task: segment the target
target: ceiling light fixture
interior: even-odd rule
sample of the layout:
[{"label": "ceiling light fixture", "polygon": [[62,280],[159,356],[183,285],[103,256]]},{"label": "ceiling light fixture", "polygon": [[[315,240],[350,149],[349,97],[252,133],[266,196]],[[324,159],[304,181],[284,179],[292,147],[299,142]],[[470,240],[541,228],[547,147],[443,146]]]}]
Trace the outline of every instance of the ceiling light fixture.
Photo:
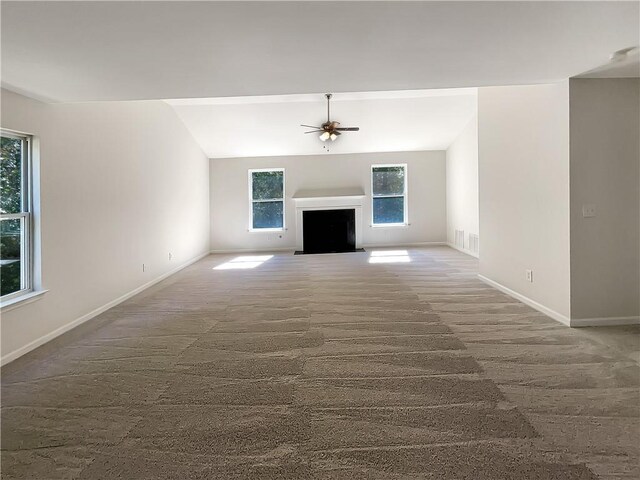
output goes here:
[{"label": "ceiling light fixture", "polygon": [[323,142],[330,138],[330,133],[328,131],[324,131],[319,137]]}]

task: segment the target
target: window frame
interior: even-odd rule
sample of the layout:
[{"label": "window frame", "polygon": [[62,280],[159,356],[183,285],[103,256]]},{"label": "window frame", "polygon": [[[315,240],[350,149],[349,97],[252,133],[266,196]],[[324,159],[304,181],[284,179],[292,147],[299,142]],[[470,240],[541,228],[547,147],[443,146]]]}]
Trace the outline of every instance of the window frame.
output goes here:
[{"label": "window frame", "polygon": [[0,305],[4,306],[19,301],[22,297],[29,296],[34,292],[34,266],[33,262],[34,254],[33,183],[33,154],[32,150],[33,142],[33,136],[5,129],[0,129],[0,136],[22,140],[21,177],[21,211],[17,213],[6,214],[0,213],[0,220],[21,220],[22,224],[20,233],[21,239],[21,284],[24,288],[0,297]]},{"label": "window frame", "polygon": [[[371,226],[375,228],[402,227],[406,227],[409,225],[408,220],[408,172],[407,163],[402,164],[372,164],[370,174],[371,207]],[[404,189],[402,195],[375,195],[373,187],[373,174],[375,169],[380,168],[384,168],[387,167],[402,167],[404,170]],[[395,223],[375,223],[374,216],[374,198],[397,198],[402,196],[403,200],[403,222]]]},{"label": "window frame", "polygon": [[[285,168],[265,168],[261,169],[248,169],[248,188],[249,210],[249,232],[281,232],[285,230],[286,224],[286,204],[285,200],[286,196],[286,177]],[[260,172],[282,172],[282,198],[278,198],[257,200],[253,200],[253,173],[258,173]],[[270,228],[253,228],[253,204],[256,203],[275,202],[273,201],[282,201],[282,227]]]}]

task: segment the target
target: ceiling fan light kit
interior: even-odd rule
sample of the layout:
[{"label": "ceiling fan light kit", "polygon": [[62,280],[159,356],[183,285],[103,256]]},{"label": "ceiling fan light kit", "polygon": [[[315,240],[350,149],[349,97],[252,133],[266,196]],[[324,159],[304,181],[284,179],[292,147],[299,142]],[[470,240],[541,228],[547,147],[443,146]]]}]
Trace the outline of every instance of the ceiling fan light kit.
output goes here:
[{"label": "ceiling fan light kit", "polygon": [[348,131],[359,131],[359,127],[340,127],[340,122],[330,120],[330,99],[332,98],[332,94],[325,94],[327,101],[327,121],[318,127],[309,125],[302,124],[301,126],[315,129],[304,133],[306,134],[311,133],[320,133],[319,138],[321,141],[325,142],[329,139],[334,142],[341,134],[341,132]]}]

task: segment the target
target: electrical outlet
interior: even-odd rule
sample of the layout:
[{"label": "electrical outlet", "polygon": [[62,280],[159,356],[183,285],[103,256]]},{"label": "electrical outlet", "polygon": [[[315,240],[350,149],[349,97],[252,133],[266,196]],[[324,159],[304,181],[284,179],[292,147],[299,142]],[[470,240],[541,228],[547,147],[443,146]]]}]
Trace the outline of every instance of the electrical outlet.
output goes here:
[{"label": "electrical outlet", "polygon": [[526,271],[526,278],[528,282],[533,283],[533,271],[528,269]]},{"label": "electrical outlet", "polygon": [[582,210],[583,218],[591,218],[596,216],[596,205],[592,204],[587,204],[583,205]]}]

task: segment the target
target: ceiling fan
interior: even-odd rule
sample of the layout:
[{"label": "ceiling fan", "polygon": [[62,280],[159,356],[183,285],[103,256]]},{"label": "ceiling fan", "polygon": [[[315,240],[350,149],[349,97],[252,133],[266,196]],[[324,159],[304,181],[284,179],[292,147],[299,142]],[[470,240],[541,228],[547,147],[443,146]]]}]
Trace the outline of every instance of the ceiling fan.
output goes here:
[{"label": "ceiling fan", "polygon": [[359,127],[340,127],[340,122],[330,120],[330,99],[332,98],[332,94],[325,94],[327,101],[327,121],[320,126],[301,125],[301,126],[315,129],[304,133],[306,134],[313,133],[322,133],[318,136],[323,142],[329,139],[335,141],[342,132],[349,131],[359,131]]}]

